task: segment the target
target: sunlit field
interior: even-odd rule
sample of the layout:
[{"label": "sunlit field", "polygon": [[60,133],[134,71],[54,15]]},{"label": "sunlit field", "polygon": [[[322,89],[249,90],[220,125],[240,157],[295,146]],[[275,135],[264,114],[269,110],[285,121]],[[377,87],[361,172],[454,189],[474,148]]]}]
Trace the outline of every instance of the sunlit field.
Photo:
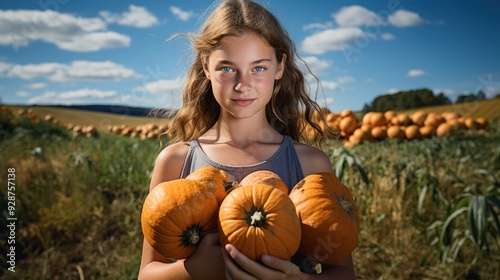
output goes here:
[{"label": "sunlit field", "polygon": [[[5,112],[0,115],[0,162],[3,186],[0,192],[2,204],[2,216],[5,221],[15,221],[15,230],[2,229],[0,260],[2,264],[1,279],[137,279],[143,238],[141,231],[140,215],[143,202],[148,192],[149,181],[155,157],[165,144],[154,138],[126,137],[101,128],[95,135],[75,135],[73,131],[41,118],[34,122],[27,116]],[[443,138],[433,137],[409,141],[402,139],[389,139],[382,141],[366,141],[348,149],[338,140],[331,140],[325,149],[331,158],[336,174],[353,194],[361,216],[359,244],[353,254],[358,279],[500,279],[500,132],[500,121],[497,117],[482,129],[462,130]],[[15,257],[11,258],[10,239],[15,241]]]}]

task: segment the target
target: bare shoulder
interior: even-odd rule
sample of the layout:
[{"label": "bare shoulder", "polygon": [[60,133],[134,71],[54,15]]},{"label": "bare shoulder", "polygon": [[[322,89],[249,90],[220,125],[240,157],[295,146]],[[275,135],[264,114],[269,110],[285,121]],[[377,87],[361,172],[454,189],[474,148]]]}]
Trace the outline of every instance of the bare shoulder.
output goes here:
[{"label": "bare shoulder", "polygon": [[332,172],[332,164],[327,154],[321,150],[312,146],[302,143],[294,141],[294,146],[298,156],[305,176],[313,173],[326,172]]},{"label": "bare shoulder", "polygon": [[189,149],[189,143],[185,142],[179,142],[170,145],[164,148],[158,155],[156,159],[154,168],[150,184],[150,187],[153,187],[162,182],[180,178],[181,171],[187,154]]}]

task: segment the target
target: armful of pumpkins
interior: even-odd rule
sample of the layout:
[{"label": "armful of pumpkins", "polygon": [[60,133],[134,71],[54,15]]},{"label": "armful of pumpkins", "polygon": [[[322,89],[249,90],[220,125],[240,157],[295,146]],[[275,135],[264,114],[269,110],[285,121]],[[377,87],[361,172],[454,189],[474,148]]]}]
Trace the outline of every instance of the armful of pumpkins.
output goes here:
[{"label": "armful of pumpkins", "polygon": [[206,166],[197,170],[184,179],[178,179],[161,183],[152,190],[145,199],[141,215],[142,231],[147,241],[158,253],[171,260],[185,259],[192,255],[205,234],[218,231],[222,246],[228,243],[232,244],[248,257],[258,262],[265,253],[288,261],[294,256],[301,256],[299,267],[306,272],[321,273],[321,266],[334,264],[351,254],[358,244],[359,222],[359,214],[350,191],[339,180],[333,173],[318,173],[309,175],[295,185],[290,192],[285,184],[277,174],[264,170],[254,172],[248,175],[240,182],[230,182],[226,173],[214,167]]}]

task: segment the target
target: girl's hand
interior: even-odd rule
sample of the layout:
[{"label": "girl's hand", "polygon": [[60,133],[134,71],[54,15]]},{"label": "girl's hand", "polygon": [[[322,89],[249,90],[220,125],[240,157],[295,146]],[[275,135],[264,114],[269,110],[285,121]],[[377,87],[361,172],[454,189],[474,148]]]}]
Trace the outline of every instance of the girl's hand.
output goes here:
[{"label": "girl's hand", "polygon": [[299,267],[288,261],[267,255],[263,256],[262,259],[263,264],[261,264],[248,258],[231,244],[227,244],[222,250],[223,257],[226,268],[226,279],[277,279],[281,280],[286,279],[307,279],[308,275],[300,271]]},{"label": "girl's hand", "polygon": [[221,247],[219,240],[219,235],[216,231],[215,233],[210,233],[204,236],[195,253],[187,259],[184,262],[186,269],[192,277],[194,279],[224,279],[224,262],[222,258]]}]

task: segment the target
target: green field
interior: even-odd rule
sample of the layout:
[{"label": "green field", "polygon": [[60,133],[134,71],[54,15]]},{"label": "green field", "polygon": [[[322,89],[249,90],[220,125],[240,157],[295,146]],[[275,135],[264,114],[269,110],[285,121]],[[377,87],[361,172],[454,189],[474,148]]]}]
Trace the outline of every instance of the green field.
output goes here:
[{"label": "green field", "polygon": [[[351,189],[360,212],[360,242],[353,255],[358,279],[500,279],[500,145],[500,120],[496,119],[486,130],[465,130],[444,139],[433,138],[411,141],[387,141],[362,144],[348,150],[333,140],[326,149],[342,182]],[[142,237],[140,222],[141,207],[148,190],[149,181],[155,157],[162,148],[158,140],[142,141],[107,133],[94,138],[72,137],[68,131],[48,122],[31,123],[27,118],[0,114],[0,168],[3,179],[14,173],[15,190],[9,193],[5,182],[0,192],[1,205],[7,205],[15,197],[15,209],[2,208],[3,219],[15,217],[15,272],[8,271],[10,230],[3,230],[0,241],[2,269],[0,279],[136,279],[141,255]],[[86,114],[70,114],[60,119],[75,122],[79,119],[86,123],[92,119]]]}]

